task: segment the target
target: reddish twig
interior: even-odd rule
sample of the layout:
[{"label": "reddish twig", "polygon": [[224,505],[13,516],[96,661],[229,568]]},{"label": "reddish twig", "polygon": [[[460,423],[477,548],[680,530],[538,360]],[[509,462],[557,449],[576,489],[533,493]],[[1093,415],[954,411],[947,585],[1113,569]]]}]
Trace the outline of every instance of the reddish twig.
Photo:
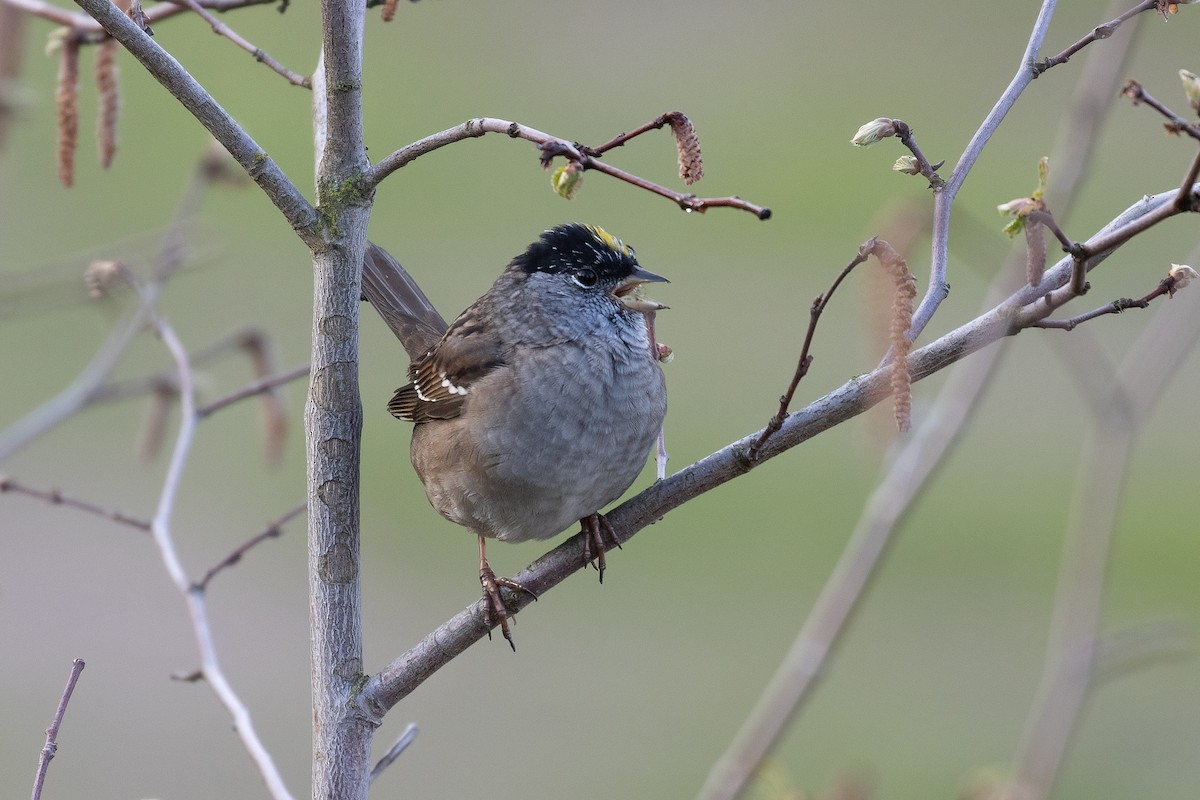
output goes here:
[{"label": "reddish twig", "polygon": [[1200,127],[1185,120],[1163,103],[1145,91],[1139,82],[1131,79],[1123,87],[1120,94],[1136,105],[1143,103],[1157,111],[1169,121],[1163,125],[1170,134],[1185,134],[1194,139],[1200,140]]},{"label": "reddish twig", "polygon": [[[1029,212],[1026,217],[1026,226],[1044,226],[1052,232],[1061,245],[1063,250],[1073,257],[1070,286],[1076,296],[1081,296],[1087,292],[1088,288],[1086,280],[1087,267],[1087,258],[1096,251],[1091,251],[1083,245],[1073,240],[1065,234],[1055,220],[1051,212],[1046,209],[1043,204],[1041,208]],[[1038,282],[1031,280],[1031,284],[1036,286]]]},{"label": "reddish twig", "polygon": [[75,659],[51,724],[46,730],[46,741],[40,755],[31,796],[33,800],[39,800],[41,795],[49,763],[56,754],[57,748],[57,735],[68,704],[80,675],[85,666],[85,662],[81,659]]},{"label": "reddish twig", "polygon": [[709,208],[730,207],[747,211],[764,220],[771,217],[770,209],[749,202],[735,196],[716,198],[701,198],[693,194],[676,192],[612,166],[589,154],[586,147],[575,143],[511,121],[494,118],[474,118],[462,124],[421,139],[393,152],[369,169],[364,177],[365,190],[370,190],[393,172],[425,154],[450,144],[492,133],[502,133],[512,138],[522,139],[538,144],[542,166],[548,166],[554,158],[560,156],[577,163],[585,169],[593,169],[669,199],[686,211],[702,213]]},{"label": "reddish twig", "polygon": [[919,173],[929,181],[931,188],[940,188],[946,183],[936,171],[945,163],[943,161],[933,166],[925,156],[917,144],[910,126],[902,120],[893,118],[892,122],[899,140],[912,154],[916,160],[916,165]]},{"label": "reddish twig", "polygon": [[1120,298],[1094,310],[1063,320],[1043,319],[1033,323],[1032,327],[1051,329],[1072,330],[1080,324],[1104,315],[1121,313],[1132,308],[1146,309],[1151,301],[1164,295],[1171,296],[1180,288],[1181,277],[1173,272],[1161,280],[1155,289],[1143,297],[1135,299]]},{"label": "reddish twig", "polygon": [[872,251],[875,239],[870,239],[860,247],[857,254],[841,271],[827,292],[815,298],[810,308],[810,320],[805,336],[796,370],[786,391],[779,399],[779,409],[747,452],[747,457],[751,463],[756,460],[761,448],[771,436],[781,428],[788,415],[788,409],[800,382],[806,375],[813,359],[809,352],[817,324],[833,293],[855,267],[865,262]]},{"label": "reddish twig", "polygon": [[203,592],[214,577],[222,571],[237,564],[246,553],[266,540],[280,536],[284,525],[307,510],[307,503],[302,503],[271,523],[261,532],[234,549],[230,554],[208,570],[200,580],[192,585],[193,590]]},{"label": "reddish twig", "polygon": [[1042,59],[1033,63],[1032,67],[1036,76],[1060,64],[1066,63],[1071,57],[1091,43],[1111,37],[1118,27],[1131,18],[1142,12],[1161,6],[1159,0],[1143,0],[1132,8],[1109,22],[1099,26],[1058,54],[1054,56]]},{"label": "reddish twig", "polygon": [[694,126],[686,115],[678,111],[672,111],[662,115],[628,133],[623,133],[602,145],[584,148],[587,155],[597,157],[613,148],[622,146],[627,142],[646,132],[669,126],[676,140],[679,158],[680,176],[689,186],[701,179],[703,175],[702,162],[699,145]]}]

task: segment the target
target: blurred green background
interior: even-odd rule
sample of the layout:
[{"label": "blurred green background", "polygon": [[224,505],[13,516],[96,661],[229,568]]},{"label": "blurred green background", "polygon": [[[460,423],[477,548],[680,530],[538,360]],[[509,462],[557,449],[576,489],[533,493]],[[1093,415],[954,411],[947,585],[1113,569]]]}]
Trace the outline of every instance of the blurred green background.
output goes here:
[{"label": "blurred green background", "polygon": [[[673,471],[762,426],[792,372],[811,300],[896,207],[929,208],[924,182],[888,172],[901,149],[892,141],[863,152],[847,142],[861,122],[884,114],[908,120],[930,160],[953,162],[1016,68],[1039,4],[1013,3],[542,2],[402,4],[392,25],[370,13],[365,74],[367,136],[371,158],[472,116],[495,115],[592,144],[675,108],[693,117],[705,152],[704,195],[738,194],[775,210],[769,223],[732,209],[687,216],[665,201],[593,174],[573,202],[556,198],[530,144],[494,135],[441,150],[401,170],[379,190],[370,235],[405,262],[448,316],[465,306],[543,229],[570,219],[601,224],[632,245],[646,266],[669,277],[659,337],[674,346],[667,431]],[[610,558],[606,584],[580,573],[518,618],[516,656],[496,641],[471,648],[391,713],[377,739],[381,752],[410,720],[422,729],[416,744],[374,785],[374,797],[691,797],[729,741],[807,614],[875,482],[891,435],[885,409],[833,430],[669,515]],[[886,798],[951,798],[979,769],[1007,765],[1037,688],[1080,441],[1091,423],[1047,331],[1018,336],[970,432],[908,521],[813,699],[784,741],[775,762],[800,787],[816,792],[845,772],[868,775]],[[0,783],[8,794],[26,791],[72,657],[88,663],[67,715],[46,790],[50,797],[263,797],[262,785],[208,686],[170,681],[198,663],[182,605],[146,536],[103,520],[15,495],[0,496]],[[50,24],[31,19],[23,79],[28,98],[0,158],[0,296],[29,288],[29,269],[47,268],[59,298],[100,244],[111,243],[145,273],[183,187],[208,138],[185,111],[122,53],[120,151],[110,172],[100,171],[85,140],[72,190],[55,180],[54,59],[41,55]],[[384,410],[407,365],[392,336],[368,309],[363,315],[365,669],[373,672],[477,597],[474,539],[430,510],[407,459],[408,431]],[[268,331],[281,369],[308,360],[312,280],[305,251],[257,188],[213,190],[194,238],[197,264],[171,280],[160,309],[192,349],[246,325]],[[1198,358],[1189,357],[1137,446],[1115,543],[1104,624],[1111,629],[1148,620],[1200,621],[1197,453],[1194,421]],[[305,542],[300,520],[211,584],[211,614],[223,662],[295,795],[307,796],[310,752]],[[1069,754],[1057,796],[1193,798],[1200,781],[1200,664],[1167,658],[1098,687]],[[303,381],[286,389],[292,424],[281,468],[264,467],[257,404],[244,402],[202,422],[174,518],[178,546],[193,577],[304,498]],[[1049,152],[1082,63],[1082,55],[1033,83],[971,175],[957,205],[949,297],[923,342],[973,317],[1010,246],[994,206],[1033,190],[1037,158]],[[148,519],[152,515],[167,458],[141,463],[135,454],[148,400],[89,408],[0,466],[6,475]],[[304,188],[312,183],[308,97],[187,16],[156,25],[156,36]],[[0,427],[9,425],[72,381],[126,307],[19,300],[1,320]],[[1117,104],[1081,199],[1064,224],[1082,239],[1142,195],[1176,187],[1195,147],[1164,135],[1152,111]],[[855,275],[827,312],[797,404],[816,398],[877,363],[864,276]],[[1092,275],[1093,292],[1075,313],[1116,297],[1143,295],[1196,245],[1194,220],[1183,217],[1148,234]],[[1179,109],[1178,68],[1194,69],[1198,13],[1186,8],[1169,22],[1143,14],[1139,48],[1127,74]],[[314,64],[320,19],[311,4],[297,3],[283,16],[268,6],[225,17],[246,38],[301,73]],[[1115,363],[1154,314],[1199,313],[1185,293],[1173,300],[1081,329]],[[673,144],[660,132],[611,153],[612,163],[676,187]],[[1055,53],[1107,18],[1104,3],[1061,3],[1045,49]],[[203,367],[202,396],[215,399],[251,380],[244,358]],[[117,378],[168,368],[165,349],[146,334],[120,363]],[[510,575],[546,549],[536,543],[491,548],[496,572]],[[81,104],[86,135],[96,102],[85,52]],[[909,264],[925,290],[928,250],[919,244]],[[943,379],[917,386],[918,418]]]}]

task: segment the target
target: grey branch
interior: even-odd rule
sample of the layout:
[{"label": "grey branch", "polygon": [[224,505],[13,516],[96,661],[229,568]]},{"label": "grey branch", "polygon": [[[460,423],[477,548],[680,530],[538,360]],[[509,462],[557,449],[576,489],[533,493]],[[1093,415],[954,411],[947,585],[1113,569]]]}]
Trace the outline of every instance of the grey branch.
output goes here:
[{"label": "grey branch", "polygon": [[51,724],[46,730],[46,741],[41,753],[31,796],[32,800],[39,800],[43,787],[49,764],[56,754],[58,745],[57,740],[58,732],[68,704],[81,672],[85,666],[85,662],[81,659],[75,659]]}]

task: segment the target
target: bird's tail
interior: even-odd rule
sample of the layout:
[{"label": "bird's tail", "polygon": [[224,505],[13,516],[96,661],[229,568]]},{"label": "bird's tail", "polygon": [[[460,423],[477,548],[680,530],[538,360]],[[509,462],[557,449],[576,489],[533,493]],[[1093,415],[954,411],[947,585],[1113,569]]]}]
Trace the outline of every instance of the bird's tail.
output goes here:
[{"label": "bird's tail", "polygon": [[401,342],[411,359],[416,359],[435,345],[449,326],[413,279],[396,259],[378,245],[368,241],[364,257],[362,284],[362,299],[370,303]]}]

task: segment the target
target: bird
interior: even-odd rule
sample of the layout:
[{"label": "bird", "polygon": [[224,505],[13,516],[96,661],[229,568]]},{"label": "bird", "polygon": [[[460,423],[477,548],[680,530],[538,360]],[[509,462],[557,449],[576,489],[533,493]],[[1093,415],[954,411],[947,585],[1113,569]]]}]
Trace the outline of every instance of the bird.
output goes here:
[{"label": "bird", "polygon": [[396,258],[368,241],[363,266],[363,296],[379,313],[409,355],[408,383],[396,390],[386,408],[396,418],[413,423],[410,457],[432,506],[445,518],[465,527],[477,537],[487,635],[497,625],[515,652],[500,586],[534,595],[513,580],[496,576],[486,558],[487,539],[511,542],[549,539],[580,521],[585,536],[584,559],[595,564],[603,583],[605,540],[613,531],[599,511],[622,495],[640,474],[662,429],[667,409],[666,385],[659,357],[670,350],[654,342],[654,313],[667,307],[641,293],[643,284],[669,281],[639,264],[634,250],[599,226],[569,223],[548,229],[509,263],[491,287],[448,325]]}]

